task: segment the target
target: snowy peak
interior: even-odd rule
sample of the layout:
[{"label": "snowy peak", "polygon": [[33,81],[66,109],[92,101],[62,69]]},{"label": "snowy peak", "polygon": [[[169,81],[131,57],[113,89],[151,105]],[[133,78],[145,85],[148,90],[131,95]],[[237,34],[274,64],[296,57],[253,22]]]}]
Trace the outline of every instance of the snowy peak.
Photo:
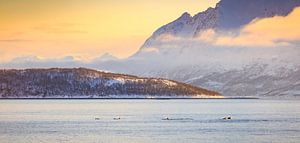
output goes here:
[{"label": "snowy peak", "polygon": [[153,33],[153,35],[149,38],[147,40],[141,48],[149,47],[153,47],[158,41],[161,35],[172,35],[176,37],[181,37],[188,38],[196,36],[203,31],[208,29],[221,30],[221,31],[228,30],[238,29],[245,25],[249,23],[253,20],[257,18],[263,18],[277,16],[285,16],[289,14],[295,7],[300,6],[300,0],[221,0],[216,6],[215,8],[209,8],[205,11],[199,13],[193,16],[186,12],[182,14],[179,18],[172,22],[163,26]]},{"label": "snowy peak", "polygon": [[163,34],[171,34],[175,35],[182,31],[185,27],[185,25],[189,23],[192,19],[191,15],[188,13],[186,12],[182,14],[179,18],[172,22],[160,28],[155,32],[154,32],[153,36],[155,37],[160,35]]},{"label": "snowy peak", "polygon": [[109,53],[106,53],[104,54],[97,59],[100,61],[104,61],[102,62],[109,61],[113,61],[118,60],[118,58],[114,56]]},{"label": "snowy peak", "polygon": [[191,16],[188,12],[184,12],[178,19],[179,20],[188,20],[192,17]]}]

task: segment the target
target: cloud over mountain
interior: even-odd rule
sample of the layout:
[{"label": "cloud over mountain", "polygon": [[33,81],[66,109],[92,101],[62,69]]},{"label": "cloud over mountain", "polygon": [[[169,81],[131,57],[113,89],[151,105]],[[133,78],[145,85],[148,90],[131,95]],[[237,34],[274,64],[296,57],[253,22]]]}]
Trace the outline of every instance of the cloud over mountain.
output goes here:
[{"label": "cloud over mountain", "polygon": [[292,44],[292,42],[300,41],[300,31],[299,27],[300,23],[299,16],[300,18],[300,7],[296,7],[290,14],[286,16],[276,16],[268,18],[255,19],[249,24],[245,26],[237,32],[239,34],[233,36],[227,35],[222,35],[217,38],[215,42],[216,45],[224,46],[254,46],[269,47],[284,46],[288,46]]},{"label": "cloud over mountain", "polygon": [[148,43],[146,41],[145,49],[141,50],[148,51],[153,51],[153,50],[144,50],[146,49],[151,47],[153,49],[161,47],[159,46],[167,47],[168,44],[170,48],[171,47],[177,47],[183,44],[187,41],[191,44],[199,45],[204,44],[212,44],[209,46],[232,47],[281,47],[294,46],[295,42],[300,42],[300,31],[299,27],[300,23],[299,16],[300,18],[300,7],[296,7],[292,12],[285,16],[280,16],[276,15],[272,17],[262,18],[257,18],[253,19],[250,23],[234,29],[221,29],[211,28],[200,30],[197,35],[191,37],[179,34],[175,34],[171,32],[166,32],[158,34],[154,34],[154,39],[148,39],[152,42]]}]

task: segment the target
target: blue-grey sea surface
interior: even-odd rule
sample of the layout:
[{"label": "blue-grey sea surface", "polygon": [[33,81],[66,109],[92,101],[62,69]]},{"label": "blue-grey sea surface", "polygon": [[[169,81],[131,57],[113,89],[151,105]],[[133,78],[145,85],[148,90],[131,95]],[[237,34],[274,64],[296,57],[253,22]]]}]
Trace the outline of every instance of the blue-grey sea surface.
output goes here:
[{"label": "blue-grey sea surface", "polygon": [[[300,143],[300,100],[278,100],[256,99],[205,99],[201,100],[197,99],[181,100],[148,100],[143,100],[0,100],[0,142],[3,143],[39,143],[68,142],[75,143],[79,142],[112,143],[197,143],[201,142],[206,143]],[[230,116],[232,120],[224,120],[221,118]]]}]

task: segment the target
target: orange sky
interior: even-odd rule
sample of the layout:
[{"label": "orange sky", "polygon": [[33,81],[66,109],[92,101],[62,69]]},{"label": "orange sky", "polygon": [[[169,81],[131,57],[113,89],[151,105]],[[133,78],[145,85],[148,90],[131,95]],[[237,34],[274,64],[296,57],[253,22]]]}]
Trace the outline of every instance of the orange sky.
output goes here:
[{"label": "orange sky", "polygon": [[218,0],[142,0],[144,1],[136,0],[102,0],[2,0],[0,3],[0,62],[8,61],[16,57],[35,56],[42,58],[58,58],[66,56],[73,56],[81,60],[89,60],[93,58],[98,57],[107,52],[121,58],[124,58],[133,54],[154,31],[161,26],[177,18],[185,11],[189,12],[193,15],[210,7],[214,7]]}]

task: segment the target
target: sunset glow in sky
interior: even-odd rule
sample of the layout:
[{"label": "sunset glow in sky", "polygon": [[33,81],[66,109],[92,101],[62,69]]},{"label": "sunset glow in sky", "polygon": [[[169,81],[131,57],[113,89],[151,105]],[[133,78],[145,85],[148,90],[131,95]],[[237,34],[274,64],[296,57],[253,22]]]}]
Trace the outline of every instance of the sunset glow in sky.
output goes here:
[{"label": "sunset glow in sky", "polygon": [[159,27],[178,18],[183,12],[187,11],[193,15],[210,7],[214,7],[218,0],[158,0],[65,0],[0,0],[0,61],[2,62],[11,60],[17,57],[35,56],[42,58],[60,58],[66,56],[73,56],[82,60],[89,60],[108,52],[120,58],[124,58],[129,56],[136,52],[146,39]]}]

